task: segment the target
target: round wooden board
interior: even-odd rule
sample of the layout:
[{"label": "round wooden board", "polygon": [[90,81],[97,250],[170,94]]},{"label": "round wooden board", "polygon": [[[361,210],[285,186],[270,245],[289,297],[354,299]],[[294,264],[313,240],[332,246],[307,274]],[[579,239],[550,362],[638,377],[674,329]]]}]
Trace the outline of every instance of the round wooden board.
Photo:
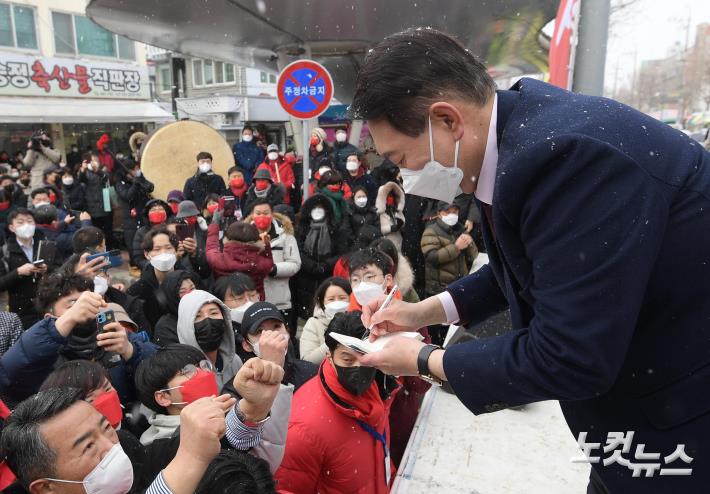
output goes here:
[{"label": "round wooden board", "polygon": [[235,164],[234,157],[230,147],[221,134],[204,123],[193,121],[180,121],[165,125],[151,133],[148,140],[142,147],[141,168],[146,178],[156,186],[152,197],[165,200],[169,191],[176,189],[182,190],[187,179],[195,174],[197,167],[196,157],[199,152],[206,151],[213,155],[213,171],[223,177],[227,183],[227,170]]}]

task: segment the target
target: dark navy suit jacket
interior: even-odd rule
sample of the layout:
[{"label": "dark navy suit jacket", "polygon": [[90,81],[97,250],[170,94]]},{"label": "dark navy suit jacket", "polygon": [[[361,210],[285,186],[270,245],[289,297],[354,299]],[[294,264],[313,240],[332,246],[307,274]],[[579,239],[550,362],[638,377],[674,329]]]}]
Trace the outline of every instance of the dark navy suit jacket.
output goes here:
[{"label": "dark navy suit jacket", "polygon": [[[515,331],[494,338],[471,341],[446,350],[444,370],[459,399],[476,414],[542,400],[558,400],[575,439],[582,430],[588,432],[587,441],[605,445],[608,431],[636,431],[630,451],[622,456],[634,463],[637,444],[645,444],[645,452],[661,453],[661,468],[693,468],[692,477],[660,476],[657,469],[651,479],[633,478],[629,467],[593,465],[611,492],[661,492],[678,487],[684,492],[710,492],[710,339],[710,154],[687,136],[631,108],[611,100],[574,94],[535,80],[524,79],[508,91],[498,91],[498,135],[499,155],[492,209],[493,230],[482,214],[484,235],[491,264],[448,287],[464,325],[474,324],[509,307]],[[679,460],[667,466],[662,458],[672,453],[679,442],[685,444],[685,453],[694,458],[690,466]],[[598,449],[591,456],[609,457]]]}]

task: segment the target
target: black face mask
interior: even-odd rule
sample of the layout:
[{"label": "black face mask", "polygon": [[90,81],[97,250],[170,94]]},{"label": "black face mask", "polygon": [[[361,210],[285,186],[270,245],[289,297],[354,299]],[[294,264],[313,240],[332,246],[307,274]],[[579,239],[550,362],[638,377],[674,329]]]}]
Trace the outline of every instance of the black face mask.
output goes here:
[{"label": "black face mask", "polygon": [[221,319],[208,318],[194,324],[195,336],[198,344],[204,352],[210,352],[218,349],[224,335],[225,329],[225,321]]},{"label": "black face mask", "polygon": [[340,384],[349,392],[357,396],[361,395],[369,388],[375,377],[376,369],[373,367],[366,367],[362,366],[356,367],[342,367],[334,364]]}]

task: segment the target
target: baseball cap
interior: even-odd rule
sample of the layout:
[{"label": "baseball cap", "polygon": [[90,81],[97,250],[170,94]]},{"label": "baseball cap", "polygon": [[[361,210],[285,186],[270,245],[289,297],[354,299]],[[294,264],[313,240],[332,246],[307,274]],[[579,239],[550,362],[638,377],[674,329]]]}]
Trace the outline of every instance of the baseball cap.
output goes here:
[{"label": "baseball cap", "polygon": [[275,319],[280,321],[286,323],[285,319],[280,311],[276,307],[276,306],[268,302],[257,302],[252,305],[245,311],[241,325],[241,332],[242,336],[255,333],[263,322],[270,319]]}]

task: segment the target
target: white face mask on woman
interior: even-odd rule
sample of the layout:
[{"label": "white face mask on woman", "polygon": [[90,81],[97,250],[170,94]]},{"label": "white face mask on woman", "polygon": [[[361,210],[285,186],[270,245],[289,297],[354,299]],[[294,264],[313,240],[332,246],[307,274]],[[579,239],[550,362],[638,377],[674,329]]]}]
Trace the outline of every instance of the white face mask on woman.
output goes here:
[{"label": "white face mask on woman", "polygon": [[313,221],[320,221],[324,219],[325,217],[325,210],[322,208],[314,208],[311,212],[311,217]]},{"label": "white face mask on woman", "polygon": [[446,214],[441,218],[444,223],[449,226],[453,226],[457,224],[458,223],[459,215],[457,214]]},{"label": "white face mask on woman", "polygon": [[336,300],[329,303],[325,304],[324,309],[325,314],[330,318],[332,318],[338,313],[345,312],[349,306],[349,302],[347,301]]}]

